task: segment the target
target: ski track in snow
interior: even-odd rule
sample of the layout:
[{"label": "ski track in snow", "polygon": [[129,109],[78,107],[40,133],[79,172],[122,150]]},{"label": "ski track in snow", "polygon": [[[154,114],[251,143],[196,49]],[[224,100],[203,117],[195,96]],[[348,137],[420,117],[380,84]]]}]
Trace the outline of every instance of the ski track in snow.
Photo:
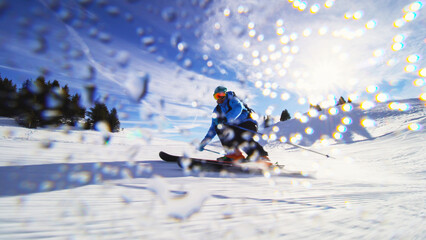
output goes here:
[{"label": "ski track in snow", "polygon": [[[426,239],[426,203],[426,188],[425,139],[424,129],[410,132],[406,126],[410,123],[418,123],[424,127],[426,122],[424,104],[417,100],[405,100],[412,106],[407,112],[391,111],[383,104],[362,113],[375,120],[377,126],[367,129],[372,139],[358,138],[347,143],[315,144],[308,148],[335,156],[331,159],[276,142],[266,146],[271,158],[290,169],[316,172],[315,178],[296,178],[275,175],[220,173],[185,173],[174,164],[160,161],[157,153],[161,150],[176,154],[213,158],[217,156],[210,153],[196,153],[190,145],[169,140],[144,138],[128,132],[115,133],[110,142],[105,145],[103,135],[97,132],[60,129],[31,130],[18,127],[9,119],[0,118],[0,147],[1,151],[0,172],[0,239],[36,239],[41,238],[66,239],[254,239]],[[280,123],[284,135],[286,123]],[[316,130],[321,125],[311,125]]]}]

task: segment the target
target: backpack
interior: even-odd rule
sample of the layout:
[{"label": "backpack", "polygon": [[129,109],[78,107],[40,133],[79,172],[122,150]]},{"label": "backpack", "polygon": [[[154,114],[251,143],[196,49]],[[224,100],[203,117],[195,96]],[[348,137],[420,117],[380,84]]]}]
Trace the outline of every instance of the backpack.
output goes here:
[{"label": "backpack", "polygon": [[[226,93],[233,97],[238,99],[243,105],[245,109],[242,109],[248,111],[249,115],[249,117],[251,113],[256,112],[251,108],[240,98],[232,91],[229,91]],[[216,107],[217,111],[221,116],[222,114],[222,113],[221,109],[218,104]],[[227,101],[228,110],[227,112],[231,111],[232,110],[232,106],[231,108],[229,101]]]}]

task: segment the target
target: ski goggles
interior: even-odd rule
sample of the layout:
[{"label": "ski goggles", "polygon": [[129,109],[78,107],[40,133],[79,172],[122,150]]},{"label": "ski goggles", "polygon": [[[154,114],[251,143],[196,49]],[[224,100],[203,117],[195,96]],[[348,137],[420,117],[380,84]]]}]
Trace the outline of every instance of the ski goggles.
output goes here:
[{"label": "ski goggles", "polygon": [[219,92],[213,95],[215,100],[219,100],[217,99],[222,98],[226,96],[226,93],[224,92]]}]

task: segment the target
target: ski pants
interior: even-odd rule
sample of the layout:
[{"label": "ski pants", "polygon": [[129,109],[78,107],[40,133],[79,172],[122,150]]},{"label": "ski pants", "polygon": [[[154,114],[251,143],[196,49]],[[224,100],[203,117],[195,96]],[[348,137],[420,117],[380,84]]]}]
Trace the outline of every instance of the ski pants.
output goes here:
[{"label": "ski pants", "polygon": [[216,132],[224,148],[230,150],[234,150],[238,148],[244,151],[248,156],[248,158],[256,158],[259,156],[267,156],[268,154],[260,144],[252,139],[257,131],[257,124],[251,121],[247,121],[242,123],[235,126],[227,124],[222,124],[222,128],[216,127]]}]

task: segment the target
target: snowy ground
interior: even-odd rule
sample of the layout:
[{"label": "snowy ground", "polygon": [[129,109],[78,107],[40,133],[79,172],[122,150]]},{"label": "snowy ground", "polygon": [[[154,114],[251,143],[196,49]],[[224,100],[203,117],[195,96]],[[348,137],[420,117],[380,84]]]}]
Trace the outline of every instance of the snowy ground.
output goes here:
[{"label": "snowy ground", "polygon": [[211,153],[195,154],[186,143],[150,138],[138,131],[116,133],[107,143],[102,133],[61,129],[30,130],[18,127],[9,119],[1,118],[0,137],[0,239],[33,239],[37,238],[58,239],[303,239],[426,239],[426,190],[425,136],[426,112],[424,103],[417,100],[406,100],[410,107],[407,111],[390,110],[385,103],[365,112],[368,117],[376,122],[376,126],[367,128],[372,138],[343,143],[322,144],[316,143],[308,148],[332,155],[337,159],[327,158],[280,143],[271,143],[266,146],[272,159],[286,165],[289,169],[316,171],[315,178],[294,178],[285,176],[220,173],[188,174],[179,169],[176,164],[163,162],[158,158],[158,151],[163,150],[177,154],[187,153],[207,157],[217,157]]}]

